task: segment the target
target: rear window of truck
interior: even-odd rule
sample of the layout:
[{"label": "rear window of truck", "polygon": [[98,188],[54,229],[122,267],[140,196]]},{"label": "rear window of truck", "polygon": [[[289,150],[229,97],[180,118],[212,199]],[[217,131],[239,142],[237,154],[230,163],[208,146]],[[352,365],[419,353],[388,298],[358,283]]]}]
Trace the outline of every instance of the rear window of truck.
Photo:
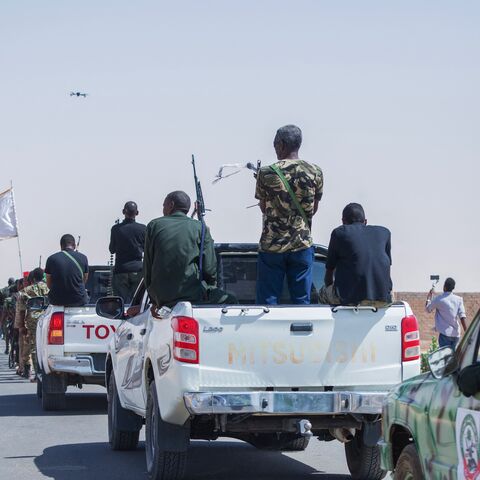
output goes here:
[{"label": "rear window of truck", "polygon": [[[257,254],[245,254],[222,253],[219,256],[218,275],[219,287],[236,296],[240,304],[254,305],[256,302]],[[318,255],[316,255],[313,271],[313,282],[311,296],[311,304],[318,303],[318,292],[324,284],[325,266],[325,258]],[[291,304],[287,284],[285,279],[283,291],[279,304]]]}]

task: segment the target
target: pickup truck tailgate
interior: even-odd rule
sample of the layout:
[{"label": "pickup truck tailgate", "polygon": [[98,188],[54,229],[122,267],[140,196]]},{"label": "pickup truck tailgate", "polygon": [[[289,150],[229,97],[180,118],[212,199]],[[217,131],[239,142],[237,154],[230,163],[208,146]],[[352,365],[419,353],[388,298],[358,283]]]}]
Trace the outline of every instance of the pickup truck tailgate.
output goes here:
[{"label": "pickup truck tailgate", "polygon": [[108,343],[116,328],[120,322],[119,320],[109,319],[97,316],[95,311],[95,307],[66,307],[64,317],[64,349],[65,353],[91,353],[106,352]]},{"label": "pickup truck tailgate", "polygon": [[200,388],[224,388],[295,387],[304,388],[313,387],[386,386],[398,384],[402,379],[401,323],[405,313],[405,306],[400,304],[377,310],[367,308],[355,309],[347,307],[312,306],[236,307],[194,307],[193,316],[199,323]]}]

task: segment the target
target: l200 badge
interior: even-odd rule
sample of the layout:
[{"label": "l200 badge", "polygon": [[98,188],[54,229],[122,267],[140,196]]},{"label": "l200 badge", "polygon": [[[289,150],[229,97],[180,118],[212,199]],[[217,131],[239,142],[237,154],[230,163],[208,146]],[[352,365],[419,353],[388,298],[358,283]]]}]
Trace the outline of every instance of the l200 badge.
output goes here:
[{"label": "l200 badge", "polygon": [[203,333],[220,333],[223,331],[223,327],[210,327],[204,326],[203,329]]}]

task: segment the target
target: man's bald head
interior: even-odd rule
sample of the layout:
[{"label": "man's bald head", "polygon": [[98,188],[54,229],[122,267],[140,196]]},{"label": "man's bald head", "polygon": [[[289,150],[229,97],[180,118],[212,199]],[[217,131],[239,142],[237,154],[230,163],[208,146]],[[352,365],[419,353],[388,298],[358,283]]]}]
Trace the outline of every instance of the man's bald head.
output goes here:
[{"label": "man's bald head", "polygon": [[127,219],[135,219],[135,218],[138,214],[138,207],[135,201],[129,201],[125,203],[125,204],[122,212]]},{"label": "man's bald head", "polygon": [[168,194],[165,199],[163,206],[163,213],[167,216],[179,211],[187,215],[191,206],[191,201],[189,196],[185,192],[181,191],[175,191]]}]

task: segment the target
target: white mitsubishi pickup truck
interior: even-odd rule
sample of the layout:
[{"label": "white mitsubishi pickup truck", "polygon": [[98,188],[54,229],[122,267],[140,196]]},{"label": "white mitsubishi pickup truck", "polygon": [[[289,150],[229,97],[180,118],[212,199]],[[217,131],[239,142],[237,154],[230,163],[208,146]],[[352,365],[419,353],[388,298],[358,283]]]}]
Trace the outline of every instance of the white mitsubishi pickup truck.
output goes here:
[{"label": "white mitsubishi pickup truck", "polygon": [[[109,345],[106,367],[106,383],[108,387],[108,419],[109,441],[114,450],[136,449],[142,424],[146,423],[146,464],[151,479],[181,479],[184,475],[190,438],[214,440],[220,437],[231,437],[243,440],[261,449],[288,450],[304,450],[313,435],[324,441],[338,440],[344,443],[349,470],[354,479],[380,479],[386,474],[380,468],[380,458],[377,442],[380,436],[382,403],[391,387],[420,372],[420,349],[418,324],[408,304],[401,302],[384,309],[344,307],[314,304],[303,306],[284,304],[273,306],[255,304],[257,244],[221,244],[216,246],[220,286],[238,297],[239,305],[195,305],[183,301],[171,309],[152,310],[148,294],[141,284],[125,317],[121,299],[112,297],[97,301],[97,314],[123,319]],[[323,283],[326,248],[316,247],[313,300]]]},{"label": "white mitsubishi pickup truck", "polygon": [[[68,386],[72,384],[81,388],[83,384],[95,384],[104,385],[107,344],[121,320],[100,318],[95,311],[95,304],[98,298],[106,294],[110,274],[109,267],[92,266],[89,270],[89,277],[86,287],[90,295],[89,304],[83,307],[67,307],[48,305],[38,320],[36,337],[38,364],[37,369],[37,396],[41,399],[43,410],[57,410],[65,408],[66,404],[65,394]],[[42,308],[42,304],[37,304],[37,308]],[[30,300],[35,303],[38,297]]]}]

